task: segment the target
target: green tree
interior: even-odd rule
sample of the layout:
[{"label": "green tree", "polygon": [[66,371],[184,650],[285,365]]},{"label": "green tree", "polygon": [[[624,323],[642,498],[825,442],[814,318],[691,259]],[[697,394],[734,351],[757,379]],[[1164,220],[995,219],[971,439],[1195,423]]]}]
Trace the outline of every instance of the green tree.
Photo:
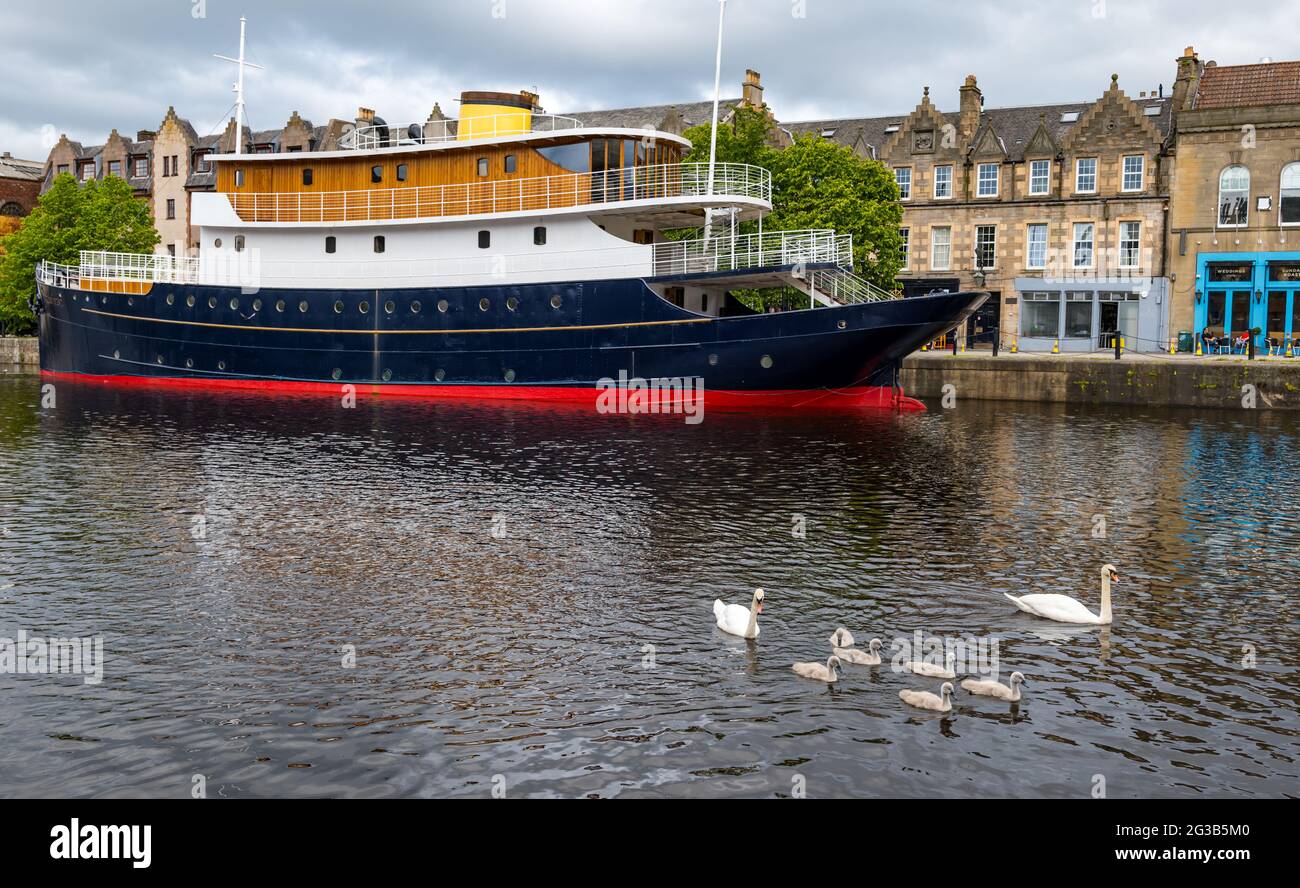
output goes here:
[{"label": "green tree", "polygon": [[35,266],[41,260],[76,265],[81,250],[101,250],[140,253],[151,252],[160,239],[153,225],[148,205],[135,197],[131,185],[115,175],[81,186],[67,173],[57,176],[19,230],[0,240],[0,325],[8,332],[31,332],[35,320],[27,304],[35,293]]},{"label": "green tree", "polygon": [[[746,106],[736,108],[731,121],[719,127],[716,158],[719,163],[741,163],[766,167],[772,150],[770,144],[773,123],[765,113]],[[709,158],[711,123],[688,128],[683,135],[692,142],[692,149],[683,157],[684,162],[707,163]]]}]

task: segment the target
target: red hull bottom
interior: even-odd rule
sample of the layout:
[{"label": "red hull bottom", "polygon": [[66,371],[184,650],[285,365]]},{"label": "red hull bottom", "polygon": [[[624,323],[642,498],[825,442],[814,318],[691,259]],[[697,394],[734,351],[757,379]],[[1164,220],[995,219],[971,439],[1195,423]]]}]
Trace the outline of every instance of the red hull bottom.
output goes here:
[{"label": "red hull bottom", "polygon": [[[702,392],[705,408],[784,409],[892,409],[908,411],[925,411],[924,403],[883,385],[841,389],[750,391],[707,390]],[[380,384],[363,383],[352,386],[354,394],[384,397],[417,397],[464,401],[558,402],[591,406],[595,411],[601,391],[593,387],[535,386]],[[105,376],[43,370],[41,376],[76,382],[114,386],[275,394],[280,393],[327,395],[337,397],[348,394],[348,384],[271,380],[213,379],[186,377]],[[670,393],[669,397],[648,399],[636,409],[609,411],[623,413],[681,413],[683,406],[694,403],[695,394]]]}]

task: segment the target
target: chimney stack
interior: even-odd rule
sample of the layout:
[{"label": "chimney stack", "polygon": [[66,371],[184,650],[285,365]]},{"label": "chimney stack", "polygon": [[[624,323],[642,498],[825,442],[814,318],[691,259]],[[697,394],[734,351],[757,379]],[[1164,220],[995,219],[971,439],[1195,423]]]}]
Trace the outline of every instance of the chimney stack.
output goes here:
[{"label": "chimney stack", "polygon": [[752,69],[746,69],[745,78],[742,84],[742,104],[754,110],[763,110],[763,88],[760,73]]},{"label": "chimney stack", "polygon": [[1198,81],[1203,69],[1198,57],[1193,47],[1188,46],[1181,57],[1177,61],[1177,75],[1171,93],[1172,107],[1174,111],[1190,109],[1194,102]]},{"label": "chimney stack", "polygon": [[964,85],[960,89],[959,129],[965,142],[969,143],[978,129],[983,101],[981,91],[977,85],[976,75],[970,74],[965,79]]}]

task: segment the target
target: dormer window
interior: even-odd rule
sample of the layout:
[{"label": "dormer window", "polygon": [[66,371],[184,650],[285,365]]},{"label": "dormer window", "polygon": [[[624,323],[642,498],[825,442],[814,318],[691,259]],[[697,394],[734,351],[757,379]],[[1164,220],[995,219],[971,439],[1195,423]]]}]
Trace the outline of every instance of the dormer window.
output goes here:
[{"label": "dormer window", "polygon": [[997,197],[999,189],[999,171],[1000,165],[996,163],[979,163],[977,170],[977,197]]}]

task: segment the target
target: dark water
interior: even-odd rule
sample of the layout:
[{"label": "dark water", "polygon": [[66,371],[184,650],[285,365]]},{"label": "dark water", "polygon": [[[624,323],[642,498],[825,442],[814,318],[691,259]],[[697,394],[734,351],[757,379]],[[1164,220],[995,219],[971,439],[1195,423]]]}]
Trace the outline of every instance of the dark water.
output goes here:
[{"label": "dark water", "polygon": [[[1108,796],[1300,796],[1297,593],[1300,588],[1300,420],[1253,412],[1080,411],[1030,405],[968,403],[922,415],[740,416],[711,411],[698,427],[667,417],[608,417],[519,406],[478,407],[367,399],[348,411],[332,399],[194,395],[59,385],[54,409],[41,409],[37,378],[0,378],[0,635],[103,636],[105,678],[97,687],[70,675],[0,675],[0,795],[187,796],[201,774],[209,796],[488,796],[496,780],[509,796],[884,796],[1088,796],[1103,778]],[[830,632],[843,622],[864,642],[927,635],[996,638],[1003,675],[1020,668],[1031,682],[1019,707],[958,691],[952,714],[923,713],[903,707],[896,692],[940,683],[882,669],[851,668],[833,689],[792,674],[792,660],[825,660]],[[1066,591],[1097,607],[1098,566],[1109,560],[1121,570],[1112,628],[1064,626],[1014,612],[1002,591]],[[712,599],[746,602],[756,585],[768,590],[758,643],[723,635],[713,626]],[[806,538],[792,535],[796,514],[807,520]],[[355,646],[355,667],[343,667],[344,645]]]}]

